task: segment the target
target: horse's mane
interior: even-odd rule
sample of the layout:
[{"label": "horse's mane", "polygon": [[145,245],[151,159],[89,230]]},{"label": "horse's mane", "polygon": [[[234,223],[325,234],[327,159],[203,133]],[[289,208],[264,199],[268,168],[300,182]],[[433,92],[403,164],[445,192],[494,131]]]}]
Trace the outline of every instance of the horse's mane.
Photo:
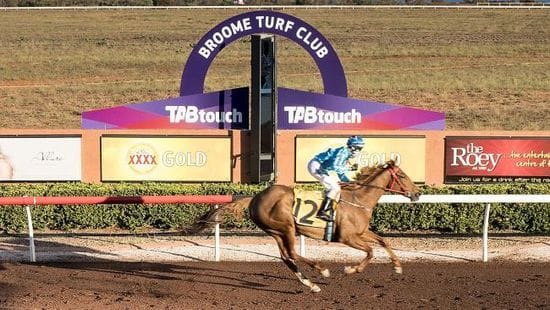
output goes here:
[{"label": "horse's mane", "polygon": [[396,165],[394,160],[390,160],[385,163],[374,166],[366,166],[361,168],[354,181],[353,181],[342,186],[342,190],[353,190],[357,189],[363,185],[365,185],[369,183],[373,180],[383,171],[388,167],[392,167]]},{"label": "horse's mane", "polygon": [[359,181],[367,179],[367,178],[375,173],[380,167],[380,165],[376,166],[370,166],[362,167],[359,172],[356,176],[356,180]]}]

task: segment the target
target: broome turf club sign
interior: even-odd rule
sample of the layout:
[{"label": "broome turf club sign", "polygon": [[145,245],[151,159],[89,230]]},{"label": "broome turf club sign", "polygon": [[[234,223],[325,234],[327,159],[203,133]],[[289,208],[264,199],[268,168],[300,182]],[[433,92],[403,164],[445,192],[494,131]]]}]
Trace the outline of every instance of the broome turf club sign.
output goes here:
[{"label": "broome turf club sign", "polygon": [[87,111],[82,114],[82,127],[88,129],[178,128],[195,129],[205,128],[228,129],[248,129],[249,109],[248,87],[204,93],[204,84],[207,72],[214,59],[222,49],[239,39],[250,35],[266,33],[286,37],[299,45],[308,52],[315,62],[320,72],[325,94],[319,94],[284,88],[278,88],[277,116],[278,129],[436,129],[444,129],[445,121],[443,113],[418,109],[402,106],[347,98],[347,83],[342,65],[334,49],[326,38],[311,25],[293,16],[273,11],[253,11],[234,16],[220,23],[203,36],[192,51],[186,63],[181,79],[180,96],[175,98],[125,105],[106,109]]}]

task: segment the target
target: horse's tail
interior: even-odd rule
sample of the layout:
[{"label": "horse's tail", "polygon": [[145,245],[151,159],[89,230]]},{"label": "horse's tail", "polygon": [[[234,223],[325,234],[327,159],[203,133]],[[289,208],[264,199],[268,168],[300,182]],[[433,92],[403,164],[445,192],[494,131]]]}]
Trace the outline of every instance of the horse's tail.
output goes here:
[{"label": "horse's tail", "polygon": [[241,198],[217,208],[212,207],[209,212],[208,212],[196,221],[191,227],[184,230],[185,234],[192,234],[200,232],[222,222],[224,214],[229,213],[237,219],[242,219],[244,215],[244,210],[249,207],[252,197],[245,197]]}]

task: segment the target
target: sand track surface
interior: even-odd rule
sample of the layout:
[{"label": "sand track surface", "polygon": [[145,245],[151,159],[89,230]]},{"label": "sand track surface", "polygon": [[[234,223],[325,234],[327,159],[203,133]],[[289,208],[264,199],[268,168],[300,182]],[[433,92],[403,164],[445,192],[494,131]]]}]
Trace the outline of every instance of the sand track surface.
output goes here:
[{"label": "sand track surface", "polygon": [[207,236],[179,236],[168,234],[130,235],[111,235],[89,233],[76,235],[36,234],[36,263],[29,263],[28,240],[23,236],[4,236],[0,238],[0,308],[15,309],[97,309],[302,309],[460,309],[550,309],[550,237],[511,235],[492,236],[489,241],[489,262],[481,263],[481,238],[456,236],[386,236],[403,264],[403,274],[395,274],[387,255],[381,247],[375,246],[375,258],[363,273],[348,275],[344,273],[344,266],[357,264],[364,256],[362,252],[342,245],[306,239],[305,257],[319,261],[331,270],[331,277],[325,278],[302,263],[299,265],[304,274],[320,287],[321,292],[314,293],[300,283],[292,272],[280,261],[274,241],[264,235],[248,236],[221,235],[220,263],[214,261],[214,238]]}]

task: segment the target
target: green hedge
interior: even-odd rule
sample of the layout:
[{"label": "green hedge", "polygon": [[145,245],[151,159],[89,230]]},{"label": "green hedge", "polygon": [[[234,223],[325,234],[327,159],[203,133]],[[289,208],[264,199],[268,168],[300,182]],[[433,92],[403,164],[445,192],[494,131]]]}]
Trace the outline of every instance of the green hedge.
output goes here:
[{"label": "green hedge", "polygon": [[[38,206],[33,208],[33,223],[36,230],[65,230],[118,228],[136,231],[143,228],[174,230],[186,228],[209,209],[208,205],[175,204],[171,205],[98,205]],[[73,183],[43,183],[38,184],[0,184],[0,196],[128,196],[151,195],[210,195],[219,194],[252,195],[263,189],[267,185],[225,184],[208,183],[204,184],[141,183],[94,184]],[[377,207],[371,225],[372,229],[379,232],[400,231],[434,231],[460,233],[476,233],[481,231],[484,204],[385,204]],[[489,228],[494,231],[521,231],[529,233],[550,233],[550,207],[546,204],[492,204]],[[439,187],[423,187],[422,191],[426,194],[550,194],[550,185],[536,184],[500,184],[498,185],[467,185]],[[0,211],[0,232],[21,232],[27,229],[25,209],[19,206],[1,206]],[[224,229],[250,229],[256,226],[249,220],[239,221],[229,218],[223,224]],[[299,186],[304,189],[315,190],[321,189],[315,185]]]}]

